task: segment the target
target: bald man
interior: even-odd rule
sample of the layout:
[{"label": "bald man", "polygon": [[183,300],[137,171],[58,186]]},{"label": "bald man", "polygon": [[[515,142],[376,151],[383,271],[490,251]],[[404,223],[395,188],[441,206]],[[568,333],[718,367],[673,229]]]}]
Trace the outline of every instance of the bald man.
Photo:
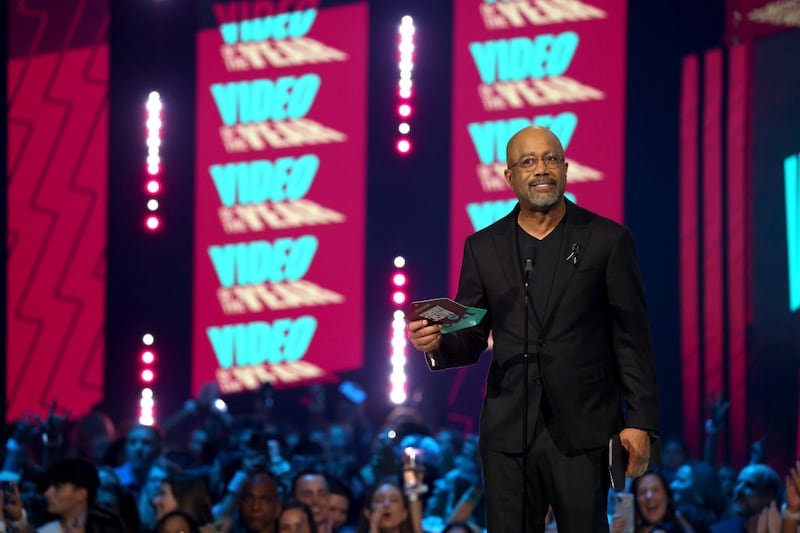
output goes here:
[{"label": "bald man", "polygon": [[282,509],[277,482],[266,472],[259,472],[249,475],[244,484],[240,496],[239,511],[243,527],[248,533],[278,533],[277,519]]},{"label": "bald man", "polygon": [[552,505],[560,533],[607,531],[608,439],[619,431],[623,445],[630,453],[627,476],[643,474],[650,458],[650,440],[659,428],[656,374],[646,306],[632,235],[624,226],[579,207],[564,197],[568,167],[561,141],[546,128],[531,126],[518,131],[507,143],[505,178],[519,200],[512,213],[466,239],[456,300],[463,305],[487,309],[487,316],[478,326],[442,335],[438,325],[418,320],[408,323],[408,337],[418,350],[425,352],[427,364],[434,371],[475,364],[488,345],[488,336],[493,335],[493,350],[480,426],[480,448],[483,465],[488,528],[493,533],[543,530],[548,507]]}]

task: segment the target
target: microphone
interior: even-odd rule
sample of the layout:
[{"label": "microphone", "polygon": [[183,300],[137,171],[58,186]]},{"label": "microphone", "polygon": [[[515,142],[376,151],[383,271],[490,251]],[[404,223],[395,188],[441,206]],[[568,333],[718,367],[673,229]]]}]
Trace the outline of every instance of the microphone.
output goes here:
[{"label": "microphone", "polygon": [[527,444],[528,440],[528,408],[529,392],[528,388],[529,364],[528,342],[529,336],[529,311],[530,303],[529,286],[537,249],[533,247],[531,256],[524,259],[524,296],[523,329],[523,358],[522,363],[523,379],[522,426],[522,488],[521,532],[527,529],[528,464]]},{"label": "microphone", "polygon": [[526,258],[524,262],[524,269],[526,284],[530,279],[532,273],[533,267],[533,258]]},{"label": "microphone", "polygon": [[527,288],[532,273],[536,255],[536,248],[533,248],[531,256],[524,259],[524,265],[525,283]]}]

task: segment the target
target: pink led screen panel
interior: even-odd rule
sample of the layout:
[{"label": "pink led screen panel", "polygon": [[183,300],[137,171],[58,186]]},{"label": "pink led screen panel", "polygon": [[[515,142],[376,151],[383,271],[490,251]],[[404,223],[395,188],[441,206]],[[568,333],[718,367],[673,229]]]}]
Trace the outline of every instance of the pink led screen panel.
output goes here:
[{"label": "pink led screen panel", "polygon": [[252,10],[239,9],[244,3],[212,6],[219,26],[198,33],[197,112],[192,386],[195,391],[205,382],[216,381],[224,394],[257,388],[266,382],[279,386],[324,379],[337,372],[356,369],[362,365],[363,337],[362,333],[366,182],[366,130],[367,6],[362,3],[318,10],[316,2],[300,2],[287,12],[260,12],[256,1]]}]

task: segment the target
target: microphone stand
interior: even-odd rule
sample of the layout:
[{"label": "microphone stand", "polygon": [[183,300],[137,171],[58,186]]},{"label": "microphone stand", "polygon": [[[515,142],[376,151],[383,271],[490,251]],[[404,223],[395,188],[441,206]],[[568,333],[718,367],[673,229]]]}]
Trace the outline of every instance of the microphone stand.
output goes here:
[{"label": "microphone stand", "polygon": [[529,378],[528,362],[529,356],[528,351],[529,329],[529,288],[533,267],[533,258],[526,258],[524,270],[524,316],[523,339],[524,345],[522,365],[523,375],[522,436],[522,476],[523,486],[522,495],[521,532],[527,531],[528,463],[527,447],[528,427],[528,414]]}]

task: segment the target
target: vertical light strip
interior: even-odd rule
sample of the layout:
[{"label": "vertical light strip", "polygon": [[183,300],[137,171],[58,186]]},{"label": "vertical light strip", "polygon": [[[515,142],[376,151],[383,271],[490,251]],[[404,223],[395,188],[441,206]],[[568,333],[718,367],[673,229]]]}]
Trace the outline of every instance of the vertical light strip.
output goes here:
[{"label": "vertical light strip", "polygon": [[140,355],[140,362],[141,366],[140,377],[141,381],[146,384],[142,389],[140,393],[139,410],[139,424],[151,426],[155,423],[155,399],[152,385],[155,379],[155,374],[152,368],[155,361],[155,354],[152,347],[154,343],[154,336],[149,333],[145,333],[142,338],[142,343],[145,347]]},{"label": "vertical light strip", "polygon": [[406,292],[407,276],[402,270],[405,266],[405,260],[401,255],[394,258],[394,265],[397,270],[392,274],[392,300],[395,307],[392,320],[391,351],[391,367],[389,399],[392,403],[397,404],[405,403],[407,396],[407,378],[405,367],[407,361],[406,352],[407,343],[406,334],[405,314],[403,310],[405,306],[407,298]]},{"label": "vertical light strip", "polygon": [[729,50],[728,118],[727,125],[727,202],[728,332],[728,395],[730,403],[730,419],[738,422],[729,425],[730,464],[746,464],[748,449],[748,440],[746,436],[747,420],[747,390],[746,383],[748,307],[749,224],[747,185],[750,175],[748,154],[749,150],[746,142],[748,101],[747,64],[748,45],[737,45]]},{"label": "vertical light strip", "polygon": [[797,448],[796,452],[795,457],[800,457],[800,369],[797,375],[798,390],[797,421],[796,428],[797,426],[797,433],[796,444]]},{"label": "vertical light strip", "polygon": [[698,163],[699,63],[697,55],[684,57],[682,68],[680,114],[680,184],[679,249],[680,269],[679,273],[681,340],[681,368],[683,389],[682,398],[684,436],[694,455],[698,455],[702,445],[702,421],[698,406],[702,404],[700,397],[699,325],[698,240]]},{"label": "vertical light strip", "polygon": [[704,60],[704,93],[702,145],[703,149],[702,185],[703,197],[703,257],[702,261],[703,311],[703,361],[704,393],[707,397],[724,392],[724,365],[723,361],[724,341],[724,289],[723,218],[722,144],[723,58],[721,48],[706,52]]},{"label": "vertical light strip", "polygon": [[414,63],[415,41],[415,29],[412,17],[407,15],[401,18],[401,23],[398,29],[398,37],[399,41],[398,50],[399,54],[398,59],[399,78],[398,85],[398,94],[399,98],[398,111],[401,120],[398,126],[400,136],[395,147],[402,155],[411,152],[412,144],[409,136],[410,130],[410,120],[413,109],[411,105],[412,89],[413,85],[412,78]]},{"label": "vertical light strip", "polygon": [[147,173],[150,177],[146,184],[146,190],[148,197],[147,208],[150,213],[145,217],[145,225],[148,230],[153,231],[157,230],[161,224],[161,220],[155,213],[159,206],[158,201],[154,196],[160,191],[160,184],[158,180],[161,170],[160,150],[162,121],[161,117],[162,105],[158,91],[153,91],[149,94],[146,106],[146,126],[147,132],[146,143],[148,155],[146,159],[147,167]]},{"label": "vertical light strip", "polygon": [[785,159],[784,165],[786,223],[789,300],[789,305],[791,313],[800,309],[800,155],[794,155]]}]

